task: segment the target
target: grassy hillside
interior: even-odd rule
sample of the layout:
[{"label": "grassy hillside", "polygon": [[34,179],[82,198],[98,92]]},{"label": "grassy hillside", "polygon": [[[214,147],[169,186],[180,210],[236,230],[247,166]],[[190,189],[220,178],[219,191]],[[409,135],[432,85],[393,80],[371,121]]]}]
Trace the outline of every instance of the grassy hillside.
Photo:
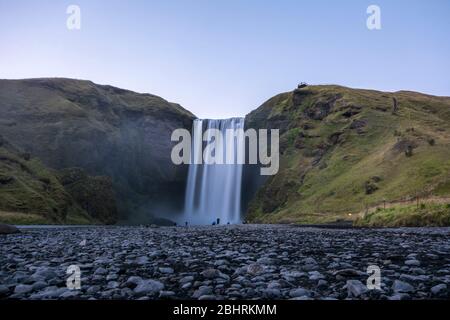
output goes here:
[{"label": "grassy hillside", "polygon": [[[392,93],[354,89],[337,86],[311,86],[275,96],[246,117],[247,128],[280,128],[280,170],[278,174],[267,179],[250,204],[247,215],[250,220],[260,222],[294,222],[307,223],[328,222],[347,218],[354,214],[381,203],[429,195],[445,196],[450,194],[450,98],[403,91]],[[397,101],[397,108],[394,107],[394,96]]]},{"label": "grassy hillside", "polygon": [[[138,93],[106,85],[96,84],[90,81],[60,78],[41,78],[43,79],[0,80],[0,133],[9,141],[42,161],[47,167],[60,170],[73,167],[81,168],[92,176],[109,176],[118,202],[118,214],[123,222],[135,219],[138,213],[150,220],[156,214],[165,215],[161,208],[171,212],[181,208],[184,202],[184,192],[187,166],[175,166],[170,159],[172,144],[170,137],[175,128],[191,128],[194,116],[178,104],[171,103],[155,95]],[[71,185],[71,190],[80,195],[77,185]],[[112,212],[111,219],[116,218],[116,213]],[[109,182],[96,180],[100,184]],[[105,217],[106,211],[100,214]]]},{"label": "grassy hillside", "polygon": [[54,173],[43,165],[38,159],[31,158],[29,154],[22,153],[7,142],[0,135],[0,222],[5,223],[25,224],[42,223],[91,223],[92,219],[78,205],[66,191]]},{"label": "grassy hillside", "polygon": [[94,177],[87,175],[85,171],[79,168],[69,168],[58,171],[57,174],[58,179],[65,189],[79,205],[84,210],[95,220],[103,223],[112,224],[118,221],[118,212],[116,202],[116,196],[113,191],[113,187],[111,178],[103,176],[94,176]]},{"label": "grassy hillside", "polygon": [[80,224],[103,223],[114,223],[117,219],[117,209],[110,179],[106,177],[90,177],[82,169],[66,169],[62,171],[58,171],[47,168],[37,159],[17,149],[0,136],[0,223],[17,224]]},{"label": "grassy hillside", "polygon": [[434,226],[441,227],[450,225],[450,204],[440,204],[436,203],[428,204],[423,203],[418,205],[400,206],[396,206],[384,209],[380,207],[375,211],[364,215],[356,220],[354,224],[361,227],[388,227],[411,226]]}]

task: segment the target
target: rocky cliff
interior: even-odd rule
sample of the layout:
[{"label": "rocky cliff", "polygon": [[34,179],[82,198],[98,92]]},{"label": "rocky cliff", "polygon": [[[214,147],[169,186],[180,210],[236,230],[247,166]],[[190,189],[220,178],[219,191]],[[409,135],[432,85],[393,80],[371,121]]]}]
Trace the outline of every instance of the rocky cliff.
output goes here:
[{"label": "rocky cliff", "polygon": [[[153,95],[137,93],[109,86],[99,85],[89,81],[56,78],[52,79],[0,80],[0,134],[27,153],[39,159],[50,168],[61,169],[77,167],[85,170],[88,175],[98,175],[110,177],[117,199],[119,210],[119,220],[145,222],[157,214],[180,209],[184,195],[186,168],[173,165],[170,159],[171,143],[170,138],[173,128],[190,128],[193,115],[180,106]],[[75,198],[83,197],[80,191],[73,186],[69,189],[76,193]],[[105,211],[100,215],[105,218]],[[116,215],[112,212],[111,220]]]},{"label": "rocky cliff", "polygon": [[[105,223],[109,222],[104,220],[100,217],[97,219],[87,213],[73,198],[60,182],[56,173],[52,170],[47,168],[37,159],[32,157],[28,154],[20,151],[0,136],[0,221],[19,224],[38,223],[90,223],[94,222]],[[111,207],[115,206],[114,198],[108,199]],[[94,193],[88,193],[87,196],[92,196]]]},{"label": "rocky cliff", "polygon": [[409,200],[415,197],[442,197],[450,195],[450,98],[433,96],[412,92],[403,91],[392,93],[347,88],[338,86],[309,86],[280,94],[270,99],[246,117],[246,126],[254,128],[271,128],[280,129],[280,171],[262,182],[247,211],[249,220],[263,222],[296,222],[309,223],[328,222],[347,218],[370,207],[380,205],[386,202]]}]

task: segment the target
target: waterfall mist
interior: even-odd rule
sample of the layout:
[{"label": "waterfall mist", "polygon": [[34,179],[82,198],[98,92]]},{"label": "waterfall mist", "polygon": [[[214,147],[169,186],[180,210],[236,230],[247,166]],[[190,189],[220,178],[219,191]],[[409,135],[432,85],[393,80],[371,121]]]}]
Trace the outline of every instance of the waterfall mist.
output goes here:
[{"label": "waterfall mist", "polygon": [[210,142],[211,137],[208,135],[208,141],[204,142],[202,140],[203,132],[209,129],[216,129],[220,130],[224,142],[222,147],[224,158],[226,157],[226,150],[234,150],[235,161],[237,156],[237,148],[245,146],[242,141],[236,141],[240,138],[226,139],[226,130],[231,129],[235,130],[240,129],[244,129],[244,118],[233,118],[221,120],[203,120],[197,119],[193,121],[192,134],[191,161],[189,168],[185,200],[185,205],[184,212],[181,223],[187,222],[191,225],[202,225],[211,224],[220,218],[220,224],[225,224],[229,223],[233,224],[241,222],[241,198],[242,176],[243,164],[237,164],[237,160],[232,164],[205,164],[207,158],[201,161],[203,146]]}]

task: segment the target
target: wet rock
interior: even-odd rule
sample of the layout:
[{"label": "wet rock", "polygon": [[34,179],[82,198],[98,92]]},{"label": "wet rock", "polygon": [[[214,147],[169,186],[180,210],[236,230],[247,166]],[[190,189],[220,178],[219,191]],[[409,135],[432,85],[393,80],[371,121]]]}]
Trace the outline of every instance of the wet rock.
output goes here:
[{"label": "wet rock", "polygon": [[8,287],[4,285],[0,285],[0,297],[7,294],[10,291]]},{"label": "wet rock", "polygon": [[409,293],[414,291],[414,287],[408,283],[403,281],[397,280],[395,280],[393,285],[392,288],[394,292],[399,293]]},{"label": "wet rock", "polygon": [[282,287],[282,283],[281,285],[280,282],[273,280],[271,281],[267,284],[267,288],[270,289],[280,289]]},{"label": "wet rock", "polygon": [[334,275],[338,277],[339,276],[346,278],[351,277],[360,276],[361,274],[362,273],[354,269],[349,269],[349,268],[347,269],[343,269],[335,271],[333,274]]},{"label": "wet rock", "polygon": [[48,283],[44,281],[39,281],[35,282],[32,286],[32,291],[38,291],[43,289],[47,287],[48,285]]},{"label": "wet rock", "polygon": [[194,278],[193,276],[186,276],[182,278],[179,281],[180,284],[184,284],[190,282],[191,282],[195,279]]},{"label": "wet rock", "polygon": [[306,296],[303,296],[299,297],[292,298],[289,300],[301,300],[301,301],[314,300],[310,297]]},{"label": "wet rock", "polygon": [[262,292],[263,297],[269,299],[276,299],[280,298],[281,294],[281,291],[278,289],[264,289]]},{"label": "wet rock", "polygon": [[118,279],[118,275],[116,274],[108,274],[106,278],[107,281],[116,280]]},{"label": "wet rock", "polygon": [[218,267],[227,265],[229,264],[227,260],[221,259],[219,260],[218,260],[214,262],[214,266]]},{"label": "wet rock", "polygon": [[325,289],[329,287],[329,285],[327,281],[322,279],[318,281],[317,288],[320,289]]},{"label": "wet rock", "polygon": [[40,267],[42,268],[38,268],[32,276],[31,276],[34,280],[39,281],[39,280],[44,281],[58,277],[57,276],[57,274],[52,270],[46,267]]},{"label": "wet rock", "polygon": [[362,283],[361,281],[357,280],[347,280],[346,285],[349,297],[356,297],[356,298],[367,292],[367,286]]},{"label": "wet rock", "polygon": [[295,288],[297,289],[293,289],[289,292],[289,296],[293,298],[302,297],[304,296],[309,297],[310,295],[310,291],[303,288]]},{"label": "wet rock", "polygon": [[216,300],[216,297],[213,295],[203,295],[199,297],[198,300]]},{"label": "wet rock", "polygon": [[406,274],[401,274],[399,278],[400,280],[410,282],[419,282],[428,281],[430,277],[427,275],[418,275],[418,276]]},{"label": "wet rock", "polygon": [[86,294],[87,293],[91,295],[93,295],[101,290],[101,287],[97,285],[93,285],[95,286],[91,286],[86,290]]},{"label": "wet rock", "polygon": [[160,291],[159,296],[161,298],[170,298],[175,296],[176,294],[175,292],[171,291]]},{"label": "wet rock", "polygon": [[309,257],[303,260],[304,264],[309,265],[317,265],[317,261],[313,258],[311,257]]},{"label": "wet rock", "polygon": [[140,284],[143,280],[141,277],[136,276],[132,276],[128,278],[125,284],[129,287],[132,288],[133,288]]},{"label": "wet rock", "polygon": [[172,274],[174,273],[174,269],[169,267],[160,267],[159,270],[161,273],[166,274]]},{"label": "wet rock", "polygon": [[25,294],[31,292],[33,290],[33,286],[31,285],[26,285],[20,284],[15,287],[14,292],[16,294]]},{"label": "wet rock", "polygon": [[390,300],[408,300],[410,299],[410,295],[406,293],[397,293],[393,295],[388,298]]},{"label": "wet rock", "polygon": [[216,269],[210,268],[211,269],[207,269],[202,272],[201,273],[202,276],[207,279],[212,279],[218,277],[220,273],[220,271]]},{"label": "wet rock", "polygon": [[60,288],[53,286],[52,287],[48,287],[44,289],[44,290],[31,295],[29,299],[55,299],[60,297],[64,292],[68,291],[68,289],[66,288]]},{"label": "wet rock", "polygon": [[407,260],[405,261],[405,265],[410,266],[420,266],[420,262],[419,261],[415,259],[410,259],[412,260]]},{"label": "wet rock", "polygon": [[107,274],[108,272],[105,268],[101,267],[100,267],[96,269],[94,273],[96,275],[102,275],[102,276]]},{"label": "wet rock", "polygon": [[255,261],[259,264],[264,265],[270,265],[274,263],[274,259],[266,257],[262,257],[264,258],[260,258]]},{"label": "wet rock", "polygon": [[192,287],[192,283],[188,282],[186,283],[184,283],[181,287],[181,289],[186,290]]},{"label": "wet rock", "polygon": [[136,264],[141,265],[145,265],[149,263],[149,258],[146,256],[140,256],[142,257],[138,257],[136,260]]},{"label": "wet rock", "polygon": [[296,271],[283,271],[285,272],[281,272],[281,274],[283,277],[290,278],[295,278],[293,279],[304,277],[306,274],[304,272]]},{"label": "wet rock", "polygon": [[313,281],[314,281],[318,280],[323,279],[326,277],[319,272],[317,271],[312,271],[310,272],[309,273],[309,279]]},{"label": "wet rock", "polygon": [[116,281],[109,281],[107,285],[107,288],[110,289],[114,289],[119,287],[121,285]]},{"label": "wet rock", "polygon": [[133,291],[137,296],[150,295],[154,295],[158,293],[164,288],[164,284],[158,281],[150,279],[146,280],[143,280],[137,284]]},{"label": "wet rock", "polygon": [[226,282],[230,281],[230,277],[228,275],[221,272],[219,272],[218,276],[219,277],[215,280],[218,281],[222,280]]},{"label": "wet rock", "polygon": [[80,292],[76,290],[68,290],[64,292],[59,296],[59,298],[64,299],[69,299],[74,298],[79,296]]},{"label": "wet rock", "polygon": [[435,296],[439,296],[443,295],[448,294],[447,287],[447,285],[445,284],[438,284],[440,285],[433,286],[431,289],[431,293]]},{"label": "wet rock", "polygon": [[210,295],[212,292],[212,288],[209,286],[201,286],[192,294],[192,298],[197,299],[202,296],[206,295]]},{"label": "wet rock", "polygon": [[251,275],[257,275],[263,272],[264,272],[265,269],[263,265],[258,264],[254,263],[256,264],[251,264],[247,266],[247,273]]}]

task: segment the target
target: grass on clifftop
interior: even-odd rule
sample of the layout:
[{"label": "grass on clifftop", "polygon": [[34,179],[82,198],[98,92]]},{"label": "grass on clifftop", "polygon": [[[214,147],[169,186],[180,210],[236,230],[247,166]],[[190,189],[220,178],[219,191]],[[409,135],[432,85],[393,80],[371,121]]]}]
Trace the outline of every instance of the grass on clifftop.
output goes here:
[{"label": "grass on clifftop", "polygon": [[[0,211],[0,224],[19,225],[47,225],[60,224],[41,215],[31,213],[9,212],[4,211]],[[66,220],[62,223],[69,225],[89,225],[93,222],[81,214],[74,213],[66,217]]]},{"label": "grass on clifftop", "polygon": [[8,212],[0,211],[0,223],[4,224],[15,225],[45,225],[52,224],[52,221],[40,215],[15,212]]},{"label": "grass on clifftop", "polygon": [[[450,98],[403,91],[392,93],[370,90],[354,89],[337,86],[309,86],[303,89],[281,94],[269,100],[247,116],[246,123],[253,128],[280,128],[280,170],[276,175],[268,178],[250,204],[247,216],[251,222],[269,222],[320,223],[349,218],[369,207],[374,207],[385,201],[392,202],[410,199],[417,195],[421,197],[450,195]],[[394,113],[393,104],[394,96],[398,102],[398,109]]]},{"label": "grass on clifftop", "polygon": [[357,219],[354,223],[355,226],[364,227],[403,227],[426,226],[441,227],[450,225],[450,204],[422,204],[418,205],[400,206],[384,209],[380,208],[373,212],[366,215],[362,218]]},{"label": "grass on clifftop", "polygon": [[0,135],[0,223],[15,224],[87,224],[92,223],[93,219],[72,199],[69,193],[65,190],[52,170],[44,166],[38,159],[30,157],[30,155],[21,152],[6,141]]}]

